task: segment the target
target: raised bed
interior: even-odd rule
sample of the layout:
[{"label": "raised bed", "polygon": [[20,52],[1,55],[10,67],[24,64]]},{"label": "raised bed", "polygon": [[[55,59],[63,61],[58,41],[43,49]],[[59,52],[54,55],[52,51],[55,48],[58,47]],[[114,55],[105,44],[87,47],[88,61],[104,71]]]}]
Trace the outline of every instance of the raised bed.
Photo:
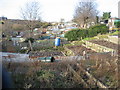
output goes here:
[{"label": "raised bed", "polygon": [[[116,58],[113,58],[109,59],[105,59],[97,60],[97,63],[95,58],[93,61],[93,59],[89,60],[84,60],[80,61],[81,64],[84,69],[86,70],[93,76],[101,82],[106,86],[110,88],[116,88],[118,84],[117,85],[118,81],[118,70],[117,72],[118,67],[117,62],[118,60]],[[103,55],[102,57],[104,58]]]},{"label": "raised bed", "polygon": [[113,49],[118,50],[118,44],[114,44],[114,43],[103,40],[91,40],[88,42],[90,42],[101,45],[102,46],[103,46]]},{"label": "raised bed", "polygon": [[48,52],[42,51],[33,51],[29,53],[30,57],[43,57],[47,56],[45,57],[54,56],[52,57],[57,56],[63,56],[62,52],[56,51],[46,51]]},{"label": "raised bed", "polygon": [[83,55],[83,51],[86,51],[87,54],[97,53],[96,52],[81,45],[77,46],[70,46],[67,48],[71,50],[75,53],[73,54],[80,56],[78,55],[82,56]]}]

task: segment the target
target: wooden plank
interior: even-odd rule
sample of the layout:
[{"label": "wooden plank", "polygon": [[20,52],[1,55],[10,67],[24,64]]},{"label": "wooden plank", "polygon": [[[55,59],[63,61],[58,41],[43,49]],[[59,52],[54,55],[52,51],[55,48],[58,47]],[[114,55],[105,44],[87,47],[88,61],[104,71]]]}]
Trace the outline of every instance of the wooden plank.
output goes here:
[{"label": "wooden plank", "polygon": [[89,78],[95,82],[96,82],[96,86],[97,85],[101,88],[109,88],[106,86],[98,80],[92,76],[89,72],[85,70],[78,64],[79,68],[84,72],[85,72],[85,73]]},{"label": "wooden plank", "polygon": [[78,75],[78,74],[68,63],[68,69],[71,71],[78,81],[82,82],[84,86],[85,84],[86,88],[90,88],[86,82],[84,81],[80,75]]},{"label": "wooden plank", "polygon": [[[97,44],[87,41],[85,41],[86,45],[83,45],[87,48],[90,48],[95,51],[98,52],[103,52],[110,51],[108,52],[115,51],[117,50],[110,48]],[[97,47],[99,49],[94,48]]]}]

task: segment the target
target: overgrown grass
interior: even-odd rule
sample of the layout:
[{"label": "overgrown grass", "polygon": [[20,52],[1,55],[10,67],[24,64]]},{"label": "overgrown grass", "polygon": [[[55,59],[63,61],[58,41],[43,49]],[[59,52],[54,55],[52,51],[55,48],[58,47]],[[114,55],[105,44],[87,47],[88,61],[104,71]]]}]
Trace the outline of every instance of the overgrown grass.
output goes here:
[{"label": "overgrown grass", "polygon": [[9,63],[8,62],[4,62],[4,66],[8,69],[8,71],[12,72],[12,75],[15,87],[18,88],[26,88],[24,89],[31,88],[69,88],[76,87],[76,86],[80,88],[82,86],[79,86],[80,82],[78,85],[76,81],[74,81],[74,76],[73,78],[69,72],[68,73],[67,65],[70,64],[73,66],[75,65],[75,62],[67,61],[65,62],[51,63],[47,64],[49,63],[36,62],[22,63],[17,63],[11,62],[11,64],[9,68],[7,68]]},{"label": "overgrown grass", "polygon": [[89,71],[95,78],[99,80],[103,83],[111,88],[113,88],[117,86],[116,84],[117,82],[117,72],[115,71],[117,67],[117,63],[114,58],[109,59],[111,60],[103,59],[98,59],[98,61],[96,64],[96,54],[95,57],[93,59],[87,60],[83,60],[77,61],[75,60],[71,61],[67,60],[63,60],[60,62],[49,63],[37,62],[38,61],[32,62],[25,62],[21,63],[17,62],[3,62],[3,66],[10,72],[12,72],[12,75],[14,83],[16,88],[26,88],[24,89],[33,88],[77,88],[85,88],[85,86],[83,86],[82,82],[76,80],[74,76],[69,70],[67,65],[69,64],[70,66],[76,70],[79,69],[76,67],[78,62],[83,68],[87,70],[89,69]]}]

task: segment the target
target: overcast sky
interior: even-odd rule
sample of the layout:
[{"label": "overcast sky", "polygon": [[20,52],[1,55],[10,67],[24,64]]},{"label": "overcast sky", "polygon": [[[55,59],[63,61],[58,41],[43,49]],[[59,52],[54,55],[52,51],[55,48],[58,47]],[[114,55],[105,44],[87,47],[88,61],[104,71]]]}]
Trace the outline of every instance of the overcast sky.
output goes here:
[{"label": "overcast sky", "polygon": [[[61,18],[64,18],[66,22],[67,21],[68,21],[72,19],[74,11],[74,9],[76,5],[80,0],[0,0],[0,16],[4,16],[8,18],[9,19],[18,19],[22,18],[20,16],[20,8],[22,8],[25,4],[26,3],[30,1],[39,1],[40,3],[41,9],[42,15],[41,13],[42,19],[42,20],[47,21],[60,21]],[[120,1],[120,0],[96,0],[96,1],[98,5],[97,9],[99,10],[99,15],[102,15],[103,12],[111,12],[112,17],[118,17],[118,1]]]}]

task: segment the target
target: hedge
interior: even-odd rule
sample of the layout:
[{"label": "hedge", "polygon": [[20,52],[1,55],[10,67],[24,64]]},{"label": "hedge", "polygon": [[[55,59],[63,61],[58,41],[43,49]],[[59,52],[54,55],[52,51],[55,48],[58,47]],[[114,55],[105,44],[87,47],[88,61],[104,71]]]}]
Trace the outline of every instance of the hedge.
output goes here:
[{"label": "hedge", "polygon": [[108,33],[108,27],[106,25],[102,24],[100,25],[96,25],[89,28],[88,32],[88,36],[91,37],[95,36],[99,34],[103,34]]},{"label": "hedge", "polygon": [[93,26],[88,29],[76,29],[69,31],[65,34],[65,38],[69,39],[68,40],[68,41],[72,41],[79,40],[89,37],[93,37],[99,34],[103,34],[108,33],[108,27],[106,25],[102,24],[101,25],[97,25]]}]

